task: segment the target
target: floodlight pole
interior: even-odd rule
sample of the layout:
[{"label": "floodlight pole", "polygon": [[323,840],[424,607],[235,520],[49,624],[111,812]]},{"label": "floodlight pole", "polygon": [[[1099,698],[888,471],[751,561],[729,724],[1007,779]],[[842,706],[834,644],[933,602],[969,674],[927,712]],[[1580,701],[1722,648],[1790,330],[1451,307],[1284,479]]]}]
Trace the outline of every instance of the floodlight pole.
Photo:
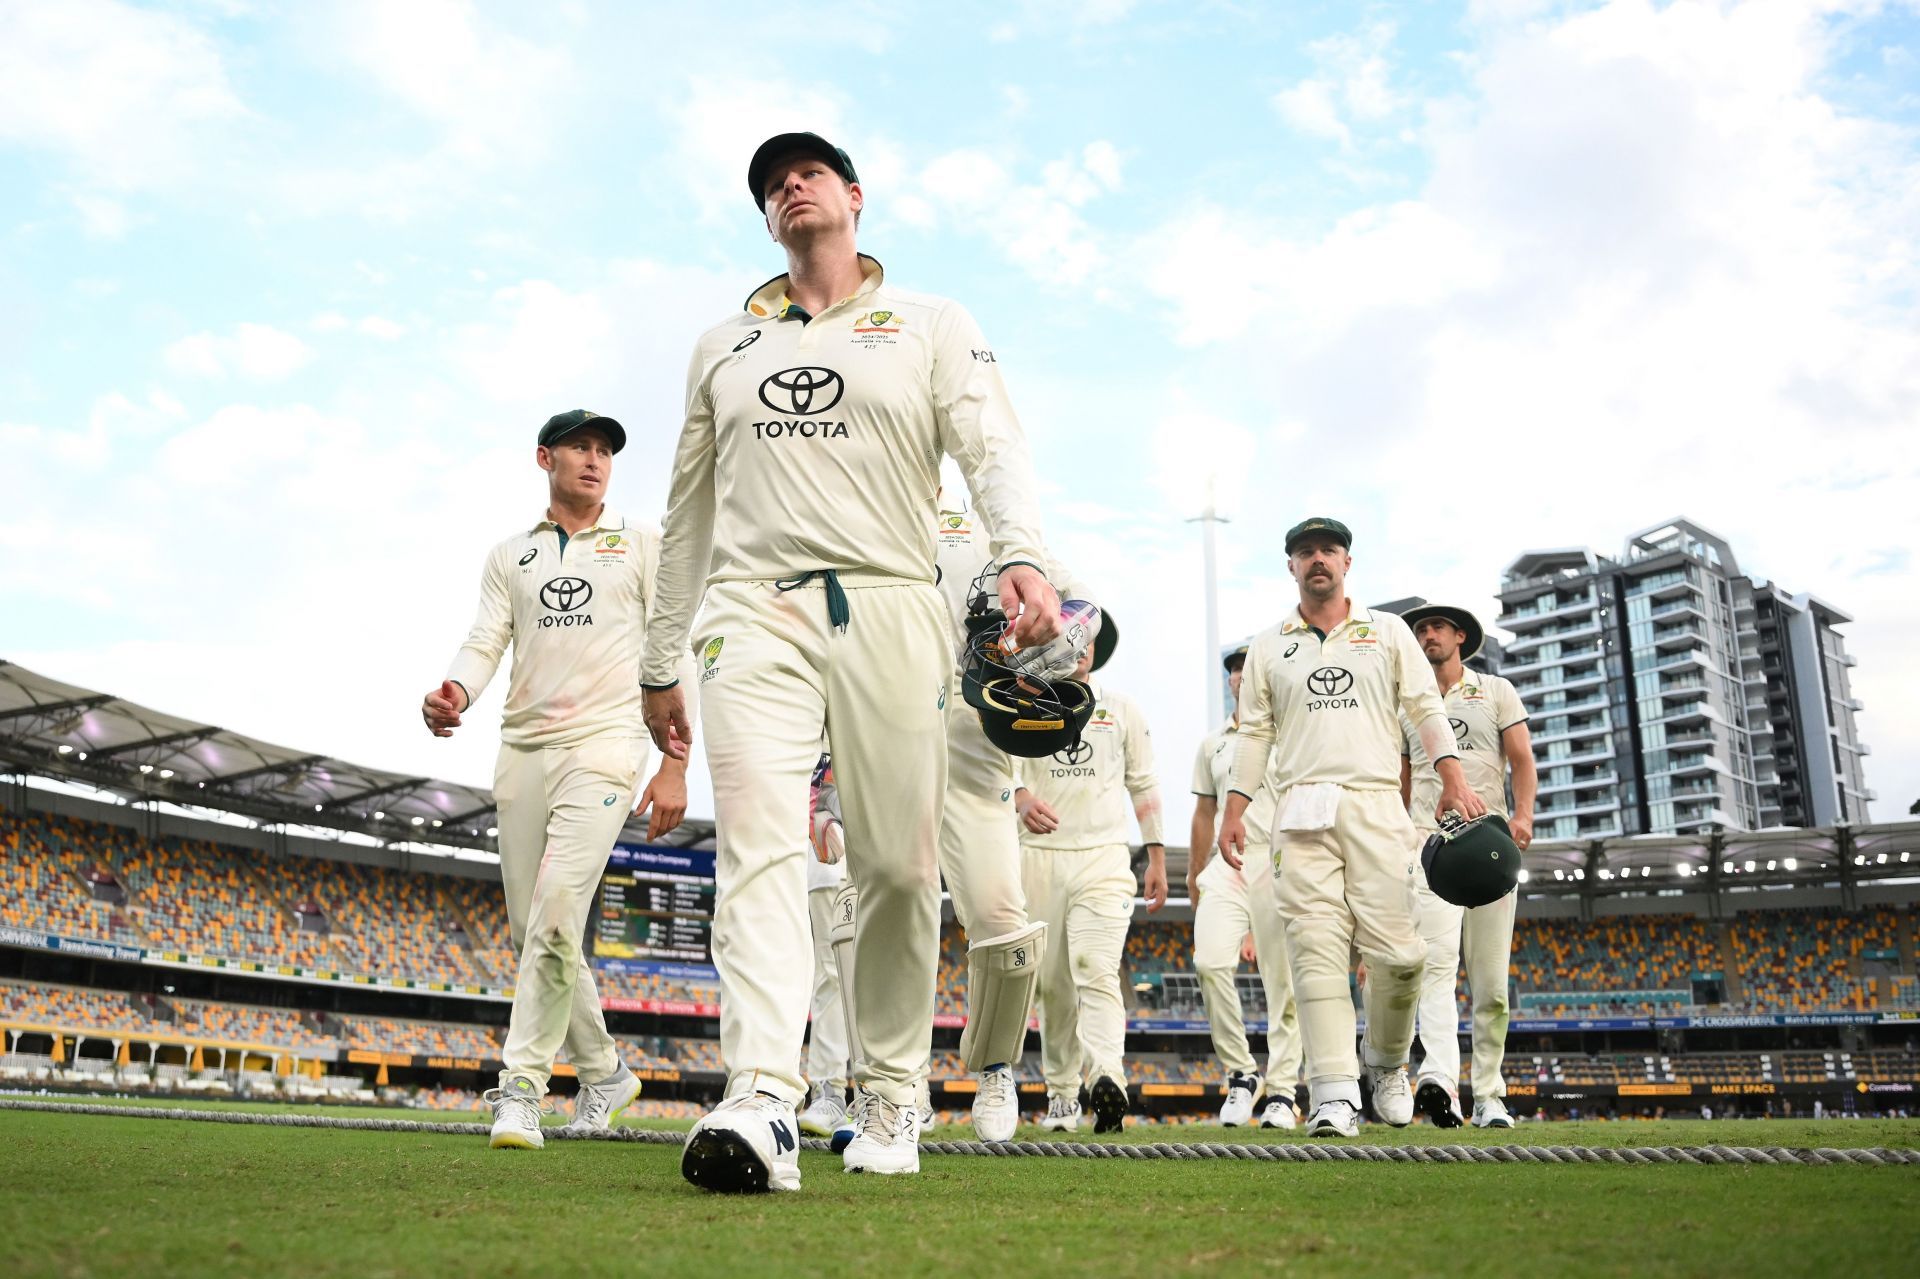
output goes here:
[{"label": "floodlight pole", "polygon": [[1207,655],[1205,664],[1207,693],[1206,722],[1211,725],[1226,703],[1225,673],[1222,666],[1219,636],[1216,550],[1216,525],[1230,522],[1217,514],[1214,493],[1214,475],[1209,473],[1206,484],[1206,504],[1202,514],[1185,522],[1202,524],[1204,593]]}]

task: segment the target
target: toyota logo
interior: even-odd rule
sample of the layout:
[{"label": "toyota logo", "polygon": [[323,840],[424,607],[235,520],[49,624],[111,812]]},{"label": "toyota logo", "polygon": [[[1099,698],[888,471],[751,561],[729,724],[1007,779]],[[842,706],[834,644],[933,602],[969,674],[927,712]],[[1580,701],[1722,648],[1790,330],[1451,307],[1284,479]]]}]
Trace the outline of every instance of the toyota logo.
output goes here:
[{"label": "toyota logo", "polygon": [[1319,668],[1310,673],[1306,681],[1309,691],[1317,696],[1330,697],[1346,693],[1353,685],[1353,677],[1350,672],[1342,668],[1328,666]]},{"label": "toyota logo", "polygon": [[1469,725],[1464,720],[1456,718],[1450,718],[1449,723],[1458,741],[1464,741],[1468,738],[1470,731]]},{"label": "toyota logo", "polygon": [[1060,763],[1071,766],[1083,764],[1091,757],[1093,750],[1090,744],[1084,741],[1078,741],[1069,747],[1056,752],[1053,757]]},{"label": "toyota logo", "polygon": [[557,612],[570,612],[587,604],[592,596],[592,586],[586,580],[574,577],[562,577],[550,580],[540,588],[540,600],[545,607]]},{"label": "toyota logo", "polygon": [[758,387],[759,399],[776,413],[798,415],[824,413],[832,409],[842,398],[845,388],[844,380],[833,370],[818,366],[787,369],[768,376]]}]

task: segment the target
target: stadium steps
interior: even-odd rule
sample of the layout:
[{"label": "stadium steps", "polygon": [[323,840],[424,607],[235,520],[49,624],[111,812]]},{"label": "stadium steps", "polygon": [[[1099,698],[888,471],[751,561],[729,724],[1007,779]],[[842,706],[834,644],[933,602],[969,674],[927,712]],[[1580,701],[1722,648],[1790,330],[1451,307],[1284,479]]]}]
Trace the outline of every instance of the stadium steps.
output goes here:
[{"label": "stadium steps", "polygon": [[435,885],[434,890],[435,901],[446,916],[457,921],[462,931],[457,944],[464,948],[473,967],[489,984],[503,987],[512,983],[493,970],[483,957],[480,948],[474,943],[479,934],[471,917],[463,911],[442,885]]},{"label": "stadium steps", "polygon": [[1731,1003],[1743,1003],[1748,997],[1730,934],[1729,924],[1724,920],[1714,920],[1711,925],[1714,942],[1720,961],[1720,970],[1723,975],[1726,999]]}]

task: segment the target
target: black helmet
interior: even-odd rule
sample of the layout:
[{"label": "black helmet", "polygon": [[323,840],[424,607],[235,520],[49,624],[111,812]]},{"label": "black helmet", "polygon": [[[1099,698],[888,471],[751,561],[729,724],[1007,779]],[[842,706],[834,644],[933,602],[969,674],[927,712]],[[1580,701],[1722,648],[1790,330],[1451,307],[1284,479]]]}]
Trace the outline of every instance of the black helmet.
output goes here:
[{"label": "black helmet", "polygon": [[1430,889],[1443,900],[1458,906],[1473,908],[1491,904],[1515,889],[1521,869],[1521,855],[1504,817],[1492,812],[1472,821],[1463,821],[1451,812],[1442,819],[1442,830],[1428,837],[1421,851],[1421,862]]},{"label": "black helmet", "polygon": [[962,672],[962,690],[966,703],[977,711],[986,739],[1009,755],[1037,759],[1077,745],[1095,707],[1091,687],[1073,679],[1049,679],[1022,673],[1008,665],[1000,641],[1007,622],[1001,609],[975,609],[966,620],[968,633]]}]

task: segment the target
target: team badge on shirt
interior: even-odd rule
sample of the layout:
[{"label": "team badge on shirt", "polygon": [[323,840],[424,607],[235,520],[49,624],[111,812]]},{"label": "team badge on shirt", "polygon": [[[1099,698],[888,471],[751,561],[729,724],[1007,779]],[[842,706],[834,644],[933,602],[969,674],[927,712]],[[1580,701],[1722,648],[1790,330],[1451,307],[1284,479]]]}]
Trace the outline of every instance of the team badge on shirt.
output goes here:
[{"label": "team badge on shirt", "polygon": [[714,637],[705,644],[701,653],[702,671],[699,681],[703,684],[718,676],[717,663],[724,646],[724,637]]},{"label": "team badge on shirt", "polygon": [[859,316],[853,321],[854,344],[865,347],[888,346],[896,344],[905,318],[898,312],[889,310],[876,310]]}]

